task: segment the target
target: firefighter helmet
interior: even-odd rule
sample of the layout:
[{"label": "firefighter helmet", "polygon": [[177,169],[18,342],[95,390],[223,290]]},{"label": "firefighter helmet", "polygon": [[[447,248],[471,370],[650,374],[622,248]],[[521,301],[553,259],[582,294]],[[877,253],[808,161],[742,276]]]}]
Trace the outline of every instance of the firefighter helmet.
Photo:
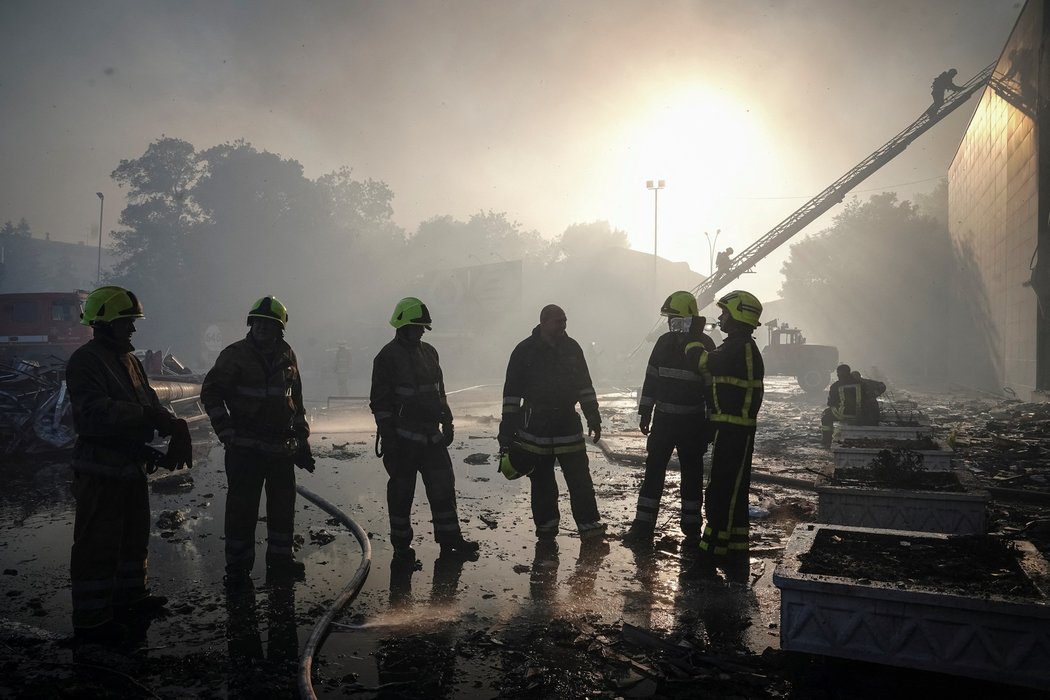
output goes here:
[{"label": "firefighter helmet", "polygon": [[108,323],[120,318],[144,318],[143,308],[136,296],[130,290],[117,286],[103,286],[90,293],[85,300],[81,320],[82,325],[91,326],[99,322]]},{"label": "firefighter helmet", "polygon": [[731,317],[735,320],[755,328],[759,326],[759,320],[762,309],[762,305],[756,297],[747,291],[735,290],[718,299],[717,306],[728,311]]},{"label": "firefighter helmet", "polygon": [[420,325],[431,331],[432,320],[428,308],[422,301],[414,297],[407,297],[400,300],[397,304],[390,320],[390,325],[397,329],[409,325]]},{"label": "firefighter helmet", "polygon": [[521,462],[527,462],[521,456],[520,451],[514,450],[519,454],[518,467],[512,464],[511,450],[503,450],[500,456],[499,467],[499,472],[503,474],[508,480],[515,480],[523,476],[527,476],[534,470],[534,465],[523,466]]},{"label": "firefighter helmet", "polygon": [[261,318],[273,320],[278,322],[283,330],[286,328],[289,316],[286,307],[275,297],[271,295],[260,298],[252,306],[247,316],[247,325],[251,325],[253,318]]},{"label": "firefighter helmet", "polygon": [[694,295],[687,291],[676,291],[667,297],[661,309],[661,315],[671,317],[690,317],[698,315],[698,309],[697,302]]}]

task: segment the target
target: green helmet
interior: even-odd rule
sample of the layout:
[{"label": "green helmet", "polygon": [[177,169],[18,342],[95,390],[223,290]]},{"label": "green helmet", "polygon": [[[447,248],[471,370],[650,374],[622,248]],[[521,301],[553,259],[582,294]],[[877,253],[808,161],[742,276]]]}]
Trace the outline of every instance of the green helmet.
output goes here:
[{"label": "green helmet", "polygon": [[[512,464],[511,450],[507,450],[501,453],[499,467],[499,472],[503,474],[508,480],[514,480],[528,475],[532,472],[534,467],[524,468],[521,471]],[[519,458],[519,462],[523,461]]]},{"label": "green helmet", "polygon": [[259,299],[254,303],[247,316],[247,325],[251,325],[253,318],[263,318],[273,320],[278,322],[283,330],[286,328],[289,316],[286,308],[283,303],[273,296],[266,296]]},{"label": "green helmet", "polygon": [[431,330],[432,319],[426,305],[416,297],[407,297],[400,300],[397,304],[390,320],[390,325],[397,329],[409,325],[423,325],[427,330]]},{"label": "green helmet", "polygon": [[717,306],[727,310],[732,318],[740,322],[755,328],[760,324],[759,320],[762,309],[762,305],[756,297],[747,291],[735,290],[727,294],[717,301]]},{"label": "green helmet", "polygon": [[667,297],[661,309],[661,315],[671,317],[690,317],[698,315],[698,308],[696,299],[694,295],[687,291],[676,291]]},{"label": "green helmet", "polygon": [[81,325],[92,326],[96,323],[101,322],[108,323],[120,318],[144,318],[143,308],[136,296],[127,289],[117,286],[103,286],[90,293],[86,299],[81,317]]}]

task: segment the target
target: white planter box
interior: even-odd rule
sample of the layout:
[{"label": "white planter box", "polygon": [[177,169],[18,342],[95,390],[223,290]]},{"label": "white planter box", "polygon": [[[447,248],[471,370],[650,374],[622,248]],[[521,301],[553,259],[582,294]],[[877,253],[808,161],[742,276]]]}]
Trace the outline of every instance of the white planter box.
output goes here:
[{"label": "white planter box", "polygon": [[[835,466],[841,468],[863,468],[868,466],[883,449],[894,449],[890,447],[852,447],[838,446],[832,448]],[[939,448],[930,450],[912,450],[923,456],[923,470],[946,470],[951,468],[951,458],[954,451],[936,442]]]},{"label": "white planter box", "polygon": [[[987,491],[972,489],[961,491],[941,491],[857,485],[824,484],[817,487],[818,500],[817,519],[821,523],[886,529],[957,534],[978,534],[986,532],[987,505],[991,497]],[[970,481],[964,473],[958,473],[961,487],[965,488]]]},{"label": "white planter box", "polygon": [[854,440],[867,438],[893,440],[914,440],[932,436],[932,426],[928,425],[908,426],[903,426],[882,424],[874,426],[859,426],[844,424],[838,424],[838,440]]},{"label": "white planter box", "polygon": [[[872,532],[884,532],[902,537],[947,539],[947,535],[821,525],[798,525],[772,578],[781,591],[781,649],[811,653],[963,676],[1042,689],[1050,688],[1050,603],[1044,594],[1038,600],[1007,596],[971,597],[918,586],[800,573],[799,556],[810,550],[820,530]],[[1025,552],[1024,567],[1046,582],[1048,564],[1029,543],[1020,543]]]}]

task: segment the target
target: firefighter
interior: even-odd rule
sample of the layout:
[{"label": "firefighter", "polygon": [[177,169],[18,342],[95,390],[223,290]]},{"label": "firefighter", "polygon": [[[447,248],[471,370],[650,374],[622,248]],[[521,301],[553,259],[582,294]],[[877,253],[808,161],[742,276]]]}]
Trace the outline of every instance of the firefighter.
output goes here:
[{"label": "firefighter", "polygon": [[476,557],[480,545],[463,537],[458,520],[453,466],[447,449],[454,439],[453,417],[447,402],[438,353],[433,346],[421,340],[425,330],[431,330],[432,319],[427,306],[416,297],[406,297],[398,302],[389,323],[396,329],[394,338],[381,349],[374,359],[370,397],[370,407],[377,425],[377,455],[381,456],[388,475],[387,498],[391,540],[395,562],[415,562],[415,552],[411,545],[413,534],[411,512],[416,486],[417,472],[422,478],[430,504],[435,538],[443,555]]},{"label": "firefighter", "polygon": [[302,578],[306,566],[293,557],[294,515],[296,492],[294,466],[313,472],[315,465],[308,443],[310,431],[305,415],[300,374],[295,353],[283,338],[289,316],[286,307],[273,295],[258,298],[247,314],[247,337],[224,348],[204,380],[200,397],[214,430],[225,449],[225,467],[228,483],[224,529],[225,533],[226,583],[232,586],[248,584],[255,559],[255,532],[261,493],[266,492],[267,531],[266,574],[286,578]]},{"label": "firefighter", "polygon": [[509,360],[503,394],[502,418],[498,436],[501,451],[514,454],[515,467],[519,473],[527,472],[531,482],[531,504],[537,537],[542,539],[555,538],[559,529],[558,487],[554,471],[555,460],[560,463],[569,492],[571,511],[582,539],[604,536],[606,528],[600,517],[590,472],[581,420],[575,409],[577,402],[586,418],[589,433],[596,444],[601,436],[601,419],[597,400],[583,352],[579,344],[566,334],[567,316],[559,306],[547,305],[540,312],[540,323],[533,329],[532,335],[516,345]]},{"label": "firefighter", "polygon": [[72,589],[72,617],[75,639],[116,644],[127,641],[126,621],[138,615],[162,612],[168,598],[152,594],[146,586],[150,514],[147,479],[150,456],[147,446],[157,433],[164,438],[180,431],[188,438],[185,424],[162,407],[131,344],[136,319],[144,318],[143,307],[133,292],[117,286],[98,287],[85,300],[81,323],[92,328],[94,337],[71,355],[65,371],[76,437],[72,458],[73,486],[76,508],[70,566]]},{"label": "firefighter", "polygon": [[862,405],[862,383],[852,375],[850,366],[846,364],[840,364],[836,369],[837,379],[829,389],[827,405],[821,417],[821,426],[822,444],[824,448],[831,448],[835,421],[854,422],[858,419]]},{"label": "firefighter", "polygon": [[852,371],[851,376],[861,384],[861,392],[860,409],[857,420],[857,425],[875,426],[879,424],[881,414],[878,397],[884,394],[887,388],[885,383],[877,380],[862,377],[860,371]]},{"label": "firefighter", "polygon": [[762,357],[752,335],[759,322],[762,305],[750,292],[735,290],[724,296],[716,302],[720,309],[719,328],[728,336],[716,350],[708,351],[698,339],[686,345],[686,354],[696,372],[710,377],[710,419],[713,432],[710,479],[706,492],[706,523],[701,536],[696,561],[685,573],[687,578],[714,578],[717,565],[731,582],[746,582],[750,569],[748,545],[749,527],[749,494],[752,460],[758,413],[762,404],[764,368]]},{"label": "firefighter", "polygon": [[664,486],[667,465],[672,453],[677,449],[681,475],[680,485],[681,499],[680,526],[685,538],[682,546],[695,546],[700,533],[700,511],[702,500],[703,454],[707,449],[708,423],[705,413],[704,378],[690,369],[684,350],[687,343],[699,340],[708,351],[715,349],[714,342],[702,331],[706,320],[699,316],[695,297],[689,291],[676,291],[667,298],[659,312],[668,319],[668,331],[658,339],[650,355],[639,401],[639,429],[647,438],[647,458],[634,521],[623,539],[629,545],[651,545]]}]

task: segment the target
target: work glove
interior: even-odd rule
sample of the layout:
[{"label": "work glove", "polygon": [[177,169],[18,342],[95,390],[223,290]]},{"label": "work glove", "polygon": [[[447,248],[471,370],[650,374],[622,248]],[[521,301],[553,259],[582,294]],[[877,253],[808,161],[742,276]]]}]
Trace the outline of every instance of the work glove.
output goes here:
[{"label": "work glove", "polygon": [[444,438],[444,444],[446,447],[450,446],[454,439],[454,427],[452,422],[441,424],[441,431]]},{"label": "work glove", "polygon": [[293,458],[293,462],[295,466],[305,470],[310,473],[315,472],[316,460],[312,455],[308,441],[305,439],[298,439],[298,448]]},{"label": "work glove", "polygon": [[639,429],[642,434],[647,436],[650,431],[651,420],[651,416],[641,415],[639,419]]},{"label": "work glove", "polygon": [[513,440],[516,430],[511,421],[503,418],[500,423],[499,430],[497,438],[501,451],[506,451],[510,446]]},{"label": "work glove", "polygon": [[143,416],[148,426],[155,430],[162,437],[166,437],[171,436],[175,420],[174,416],[168,411],[164,409],[151,406],[143,406]]},{"label": "work glove", "polygon": [[601,438],[602,431],[600,423],[588,424],[588,434],[593,436],[592,442],[596,444]]},{"label": "work glove", "polygon": [[192,441],[186,420],[181,419],[173,419],[172,431],[166,454],[158,460],[158,465],[172,471],[177,469],[193,467],[192,446]]}]

